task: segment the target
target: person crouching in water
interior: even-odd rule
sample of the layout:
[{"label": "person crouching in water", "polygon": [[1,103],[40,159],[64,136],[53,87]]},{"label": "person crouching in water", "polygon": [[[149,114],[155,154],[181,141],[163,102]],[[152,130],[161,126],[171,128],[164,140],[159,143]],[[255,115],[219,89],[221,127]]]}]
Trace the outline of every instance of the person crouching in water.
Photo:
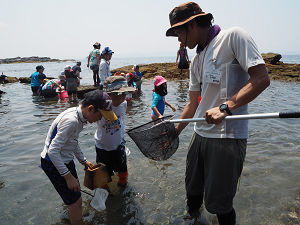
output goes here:
[{"label": "person crouching in water", "polygon": [[116,116],[111,109],[111,101],[108,94],[99,90],[95,90],[86,94],[81,104],[77,107],[70,108],[59,114],[50,127],[45,142],[44,150],[41,153],[41,167],[48,177],[65,204],[69,206],[69,213],[71,224],[81,225],[83,224],[82,213],[82,202],[80,185],[77,174],[74,162],[74,155],[80,163],[85,167],[92,168],[93,164],[87,161],[79,146],[78,141],[79,134],[83,129],[83,127],[87,122],[92,123],[97,121],[104,117],[108,120],[117,120]]},{"label": "person crouching in water", "polygon": [[153,99],[151,109],[153,110],[151,116],[152,120],[155,120],[159,118],[162,118],[165,110],[165,105],[169,106],[172,110],[174,112],[177,110],[170,104],[165,100],[165,96],[167,95],[167,81],[164,77],[160,76],[155,76],[154,80]]},{"label": "person crouching in water", "polygon": [[[110,121],[103,118],[97,122],[97,129],[95,133],[96,162],[105,164],[111,176],[116,172],[118,172],[118,185],[123,187],[126,186],[128,177],[127,164],[126,154],[125,150],[124,129],[124,120],[126,112],[127,107],[127,103],[125,100],[126,93],[135,91],[135,88],[131,87],[128,87],[126,79],[122,76],[111,76],[105,80],[103,88],[109,95],[112,100],[112,110],[116,115],[118,119],[115,121]],[[106,185],[101,188],[108,188],[108,186]]]},{"label": "person crouching in water", "polygon": [[71,66],[69,65],[67,65],[64,70],[64,72],[66,80],[66,89],[68,93],[69,97],[70,101],[73,95],[73,101],[77,100],[77,83],[78,77],[71,68]]},{"label": "person crouching in water", "polygon": [[58,79],[55,79],[47,80],[44,85],[43,85],[41,89],[41,93],[40,95],[44,96],[46,98],[56,97],[58,95],[57,92],[57,88],[60,92],[63,88],[63,86],[62,86],[65,81],[65,80],[64,76],[60,75],[59,74]]}]

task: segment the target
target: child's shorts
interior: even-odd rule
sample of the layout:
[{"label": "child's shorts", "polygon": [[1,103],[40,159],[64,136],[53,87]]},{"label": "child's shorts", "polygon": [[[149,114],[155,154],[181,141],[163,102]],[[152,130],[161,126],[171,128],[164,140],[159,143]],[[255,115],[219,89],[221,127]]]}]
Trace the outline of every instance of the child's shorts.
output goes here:
[{"label": "child's shorts", "polygon": [[[74,203],[81,197],[81,193],[79,192],[75,192],[71,190],[67,187],[67,184],[63,176],[61,176],[56,168],[51,161],[41,158],[41,167],[44,171],[48,177],[58,193],[66,205],[70,205]],[[78,178],[75,167],[75,166],[73,159],[70,163],[66,164],[65,164],[75,178],[78,179]]]},{"label": "child's shorts", "polygon": [[114,172],[119,172],[123,173],[127,172],[127,161],[125,147],[124,145],[119,145],[117,149],[115,150],[109,151],[103,150],[105,149],[100,149],[96,147],[96,162],[105,164],[109,172],[110,176],[114,175],[113,171]]}]

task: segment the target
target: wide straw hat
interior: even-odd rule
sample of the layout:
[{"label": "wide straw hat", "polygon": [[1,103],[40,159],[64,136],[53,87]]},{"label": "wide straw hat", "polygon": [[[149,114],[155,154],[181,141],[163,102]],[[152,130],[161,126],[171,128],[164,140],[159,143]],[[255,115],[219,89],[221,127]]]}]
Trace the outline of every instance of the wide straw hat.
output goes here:
[{"label": "wide straw hat", "polygon": [[105,80],[103,88],[107,93],[116,93],[133,92],[137,89],[133,87],[129,87],[127,81],[125,77],[121,76],[110,76]]},{"label": "wide straw hat", "polygon": [[166,36],[177,36],[174,31],[176,30],[174,29],[192,20],[197,17],[202,16],[211,15],[211,13],[207,13],[203,12],[199,5],[197,3],[193,2],[188,2],[180,5],[176,7],[170,12],[169,17],[171,28],[167,29]]}]

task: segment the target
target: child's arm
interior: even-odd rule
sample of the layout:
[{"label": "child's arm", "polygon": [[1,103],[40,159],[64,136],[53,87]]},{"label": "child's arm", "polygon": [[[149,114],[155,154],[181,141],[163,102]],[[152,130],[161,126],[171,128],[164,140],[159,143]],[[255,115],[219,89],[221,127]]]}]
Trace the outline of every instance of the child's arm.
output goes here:
[{"label": "child's arm", "polygon": [[165,100],[164,100],[166,105],[170,107],[174,113],[176,110],[176,108],[174,107],[169,103]]},{"label": "child's arm", "polygon": [[54,83],[55,88],[59,88],[60,92],[62,90],[62,86],[59,84],[55,82]]}]

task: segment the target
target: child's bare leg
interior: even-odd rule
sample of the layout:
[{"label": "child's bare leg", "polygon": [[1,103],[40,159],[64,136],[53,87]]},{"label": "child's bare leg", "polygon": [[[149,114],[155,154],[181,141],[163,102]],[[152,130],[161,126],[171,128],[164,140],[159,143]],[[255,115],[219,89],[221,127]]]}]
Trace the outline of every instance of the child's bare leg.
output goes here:
[{"label": "child's bare leg", "polygon": [[151,114],[152,121],[153,120],[155,120],[159,118],[159,117],[153,114]]},{"label": "child's bare leg", "polygon": [[69,214],[70,220],[72,225],[83,225],[82,212],[82,198],[80,197],[76,202],[70,205],[69,206]]}]

